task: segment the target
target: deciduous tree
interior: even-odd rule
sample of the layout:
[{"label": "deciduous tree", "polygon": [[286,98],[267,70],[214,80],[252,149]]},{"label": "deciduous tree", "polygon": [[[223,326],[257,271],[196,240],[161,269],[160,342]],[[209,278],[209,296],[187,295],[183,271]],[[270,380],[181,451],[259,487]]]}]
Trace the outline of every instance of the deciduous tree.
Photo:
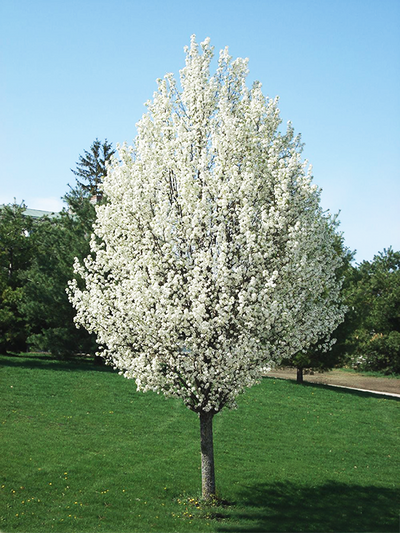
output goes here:
[{"label": "deciduous tree", "polygon": [[301,144],[290,123],[285,133],[281,133],[278,100],[264,97],[260,83],[254,83],[251,89],[246,86],[247,60],[230,58],[227,49],[221,51],[215,75],[209,74],[213,51],[208,39],[199,47],[194,37],[186,51],[186,64],[180,73],[180,88],[171,73],[159,80],[153,100],[147,103],[148,111],[137,125],[138,131],[134,146],[119,146],[120,162],[114,160],[102,186],[109,202],[98,207],[91,247],[92,253],[83,263],[76,263],[76,271],[86,283],[82,290],[76,281],[70,282],[70,298],[77,311],[76,323],[97,334],[103,356],[126,377],[135,379],[137,388],[142,391],[152,390],[179,398],[200,417],[203,497],[208,499],[215,491],[212,427],[213,417],[224,407],[234,407],[237,395],[257,382],[268,365],[303,350],[330,333],[343,318],[339,297],[340,285],[335,274],[342,261],[336,252],[331,219],[321,211],[319,190],[312,182],[311,171],[301,157]]},{"label": "deciduous tree", "polygon": [[[291,357],[282,361],[282,366],[293,367],[297,369],[297,383],[303,383],[303,379],[304,371],[327,371],[344,362],[346,355],[347,342],[347,337],[352,330],[353,323],[350,316],[347,313],[350,310],[346,309],[346,314],[344,321],[340,323],[333,333],[325,339],[321,339],[307,350],[302,350]],[[348,286],[350,285],[351,273],[353,269],[351,263],[355,254],[345,247],[344,242],[343,235],[334,232],[332,236],[335,242],[335,248],[338,255],[342,260],[342,264],[340,268],[336,270],[338,284],[343,282],[341,294],[342,302],[346,297]],[[330,338],[331,347],[329,350],[321,349]],[[335,226],[331,225],[331,230],[335,231]]]},{"label": "deciduous tree", "polygon": [[23,297],[24,273],[30,266],[33,255],[33,245],[30,236],[32,225],[32,218],[24,215],[26,207],[23,203],[19,204],[15,203],[1,206],[0,211],[0,352],[25,350],[28,331],[27,324],[19,309]]},{"label": "deciduous tree", "polygon": [[365,370],[382,371],[388,373],[400,373],[400,252],[389,248],[377,254],[372,261],[364,261],[353,271],[350,285],[346,292],[346,299],[351,310],[352,328],[348,337],[349,350],[352,354],[353,361],[356,367]]}]

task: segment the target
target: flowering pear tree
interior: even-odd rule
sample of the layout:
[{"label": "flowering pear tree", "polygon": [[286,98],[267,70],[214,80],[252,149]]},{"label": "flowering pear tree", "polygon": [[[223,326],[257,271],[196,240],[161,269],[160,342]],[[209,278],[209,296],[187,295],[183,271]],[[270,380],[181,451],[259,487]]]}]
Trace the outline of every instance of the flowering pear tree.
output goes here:
[{"label": "flowering pear tree", "polygon": [[231,59],[227,49],[221,51],[215,75],[209,74],[213,51],[208,38],[199,47],[193,35],[190,47],[186,47],[186,65],[180,72],[180,86],[170,73],[160,80],[152,101],[147,102],[148,111],[137,124],[138,133],[133,146],[118,146],[119,158],[112,161],[102,186],[108,202],[97,207],[97,217],[91,242],[91,255],[81,264],[76,262],[75,269],[85,283],[71,281],[69,287],[70,300],[76,309],[76,323],[97,334],[102,356],[126,377],[134,379],[138,390],[145,392],[151,390],[179,398],[200,417],[203,497],[207,499],[215,493],[212,423],[214,415],[224,407],[234,407],[237,395],[257,382],[270,364],[309,348],[322,338],[327,349],[327,339],[343,317],[339,296],[340,286],[336,274],[341,262],[334,245],[334,221],[321,210],[319,189],[312,183],[311,171],[301,158],[301,144],[290,123],[285,134],[279,133],[280,119],[277,99],[263,97],[260,82],[246,87],[247,59]]}]

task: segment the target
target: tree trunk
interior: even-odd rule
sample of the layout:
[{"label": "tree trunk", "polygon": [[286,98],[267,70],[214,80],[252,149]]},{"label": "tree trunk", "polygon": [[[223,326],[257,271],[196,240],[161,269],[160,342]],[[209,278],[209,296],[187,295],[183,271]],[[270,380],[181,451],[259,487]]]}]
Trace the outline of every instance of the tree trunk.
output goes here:
[{"label": "tree trunk", "polygon": [[303,382],[303,368],[297,368],[297,382],[298,384],[302,384]]},{"label": "tree trunk", "polygon": [[94,364],[97,366],[103,366],[105,362],[103,358],[104,357],[99,356],[95,354],[94,357]]},{"label": "tree trunk", "polygon": [[215,493],[215,476],[214,463],[213,440],[212,423],[214,414],[212,413],[201,411],[200,414],[200,426],[201,448],[201,459],[202,481],[202,498],[206,500],[210,499]]}]

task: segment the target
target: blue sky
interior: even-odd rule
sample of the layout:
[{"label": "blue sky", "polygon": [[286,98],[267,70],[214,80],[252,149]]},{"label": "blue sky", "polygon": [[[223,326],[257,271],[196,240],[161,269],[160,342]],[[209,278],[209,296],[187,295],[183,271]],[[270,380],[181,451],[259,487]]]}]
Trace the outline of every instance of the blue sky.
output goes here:
[{"label": "blue sky", "polygon": [[315,182],[323,189],[322,206],[334,213],[341,211],[340,218],[346,245],[357,252],[356,261],[368,260],[387,247],[400,248],[400,0],[205,0],[194,2],[175,0],[120,0],[116,3],[100,0],[1,0],[0,8],[0,203],[24,202],[31,208],[56,210],[62,207],[61,198],[76,179],[71,171],[79,157],[98,138],[116,142],[132,141],[136,133],[135,125],[145,111],[144,102],[152,97],[158,78],[171,71],[177,75],[184,64],[183,47],[189,43],[191,33],[200,41],[209,36],[216,52],[228,45],[232,57],[249,57],[249,84],[256,79],[262,81],[264,93],[271,97],[280,96],[281,115],[284,123],[290,120],[305,142],[304,156],[313,164]]}]

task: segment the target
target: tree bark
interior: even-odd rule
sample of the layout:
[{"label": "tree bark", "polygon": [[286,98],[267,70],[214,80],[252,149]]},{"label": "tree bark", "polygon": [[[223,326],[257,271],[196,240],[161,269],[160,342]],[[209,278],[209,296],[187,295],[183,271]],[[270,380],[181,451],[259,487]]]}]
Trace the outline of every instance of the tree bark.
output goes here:
[{"label": "tree bark", "polygon": [[303,382],[303,368],[297,368],[297,382],[298,384],[302,384]]},{"label": "tree bark", "polygon": [[200,427],[201,449],[201,459],[202,481],[202,498],[206,500],[210,499],[215,493],[215,476],[214,463],[213,440],[212,424],[214,413],[200,411]]}]

